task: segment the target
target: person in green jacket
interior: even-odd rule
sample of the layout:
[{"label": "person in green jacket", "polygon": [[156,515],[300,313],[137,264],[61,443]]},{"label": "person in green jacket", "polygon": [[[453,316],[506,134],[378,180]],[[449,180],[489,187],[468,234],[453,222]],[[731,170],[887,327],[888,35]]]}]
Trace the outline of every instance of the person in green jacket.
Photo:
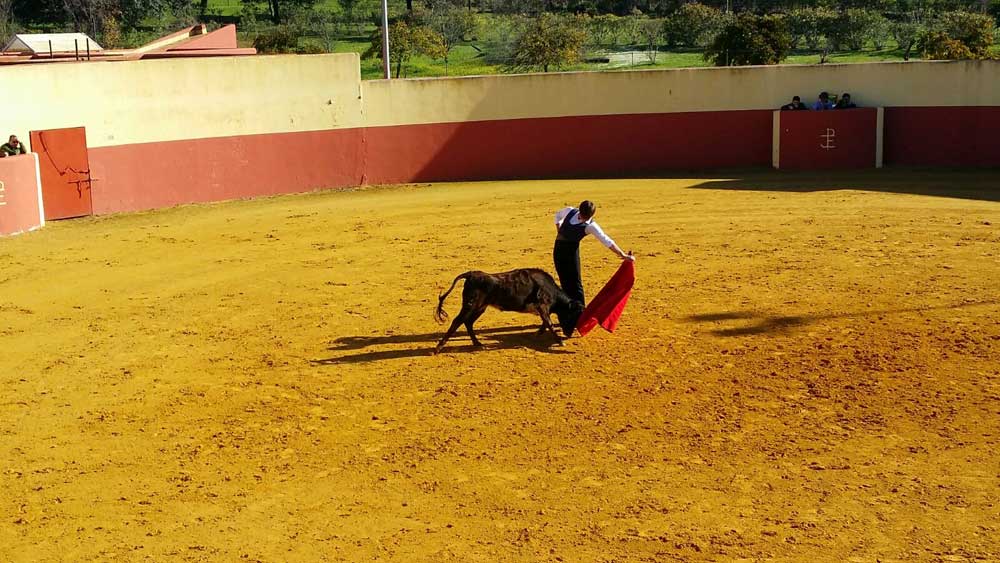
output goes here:
[{"label": "person in green jacket", "polygon": [[8,142],[0,146],[0,157],[14,156],[23,154],[27,154],[28,151],[23,143],[19,141],[16,135],[11,135]]}]

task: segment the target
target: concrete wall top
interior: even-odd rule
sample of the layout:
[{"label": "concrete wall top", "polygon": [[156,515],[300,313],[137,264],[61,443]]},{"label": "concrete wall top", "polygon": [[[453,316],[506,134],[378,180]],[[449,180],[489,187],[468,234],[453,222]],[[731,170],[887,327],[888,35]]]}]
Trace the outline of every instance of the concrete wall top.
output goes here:
[{"label": "concrete wall top", "polygon": [[374,126],[545,117],[766,109],[775,109],[797,95],[810,104],[821,90],[833,93],[850,92],[855,101],[865,106],[1000,106],[1000,61],[966,61],[960,62],[914,61],[891,63],[710,68],[616,72],[582,72],[380,81],[365,81],[362,85],[366,126]]},{"label": "concrete wall top", "polygon": [[0,82],[13,99],[0,107],[0,122],[4,139],[12,132],[27,140],[29,131],[80,126],[86,127],[90,146],[96,147],[202,138],[360,127],[360,68],[358,54],[193,58],[129,62],[69,63],[54,65],[22,65],[0,68]]}]

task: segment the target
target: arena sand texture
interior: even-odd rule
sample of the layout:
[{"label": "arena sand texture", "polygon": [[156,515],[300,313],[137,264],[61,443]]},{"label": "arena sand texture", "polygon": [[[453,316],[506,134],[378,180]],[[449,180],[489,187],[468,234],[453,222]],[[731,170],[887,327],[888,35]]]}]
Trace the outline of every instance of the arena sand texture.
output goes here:
[{"label": "arena sand texture", "polygon": [[[726,179],[515,182],[418,186],[310,194],[52,223],[38,233],[0,240],[0,454],[0,561],[33,561],[927,561],[1000,561],[1000,174],[884,172],[849,176],[753,175]],[[535,317],[490,311],[479,322],[486,349],[473,351],[462,334],[439,356],[429,355],[443,328],[431,320],[438,293],[461,271],[539,266],[551,271],[552,212],[585,196],[599,202],[598,218],[610,235],[637,254],[637,284],[618,333],[596,332],[559,348],[535,334]],[[619,262],[591,239],[583,245],[586,285],[593,296]],[[460,301],[454,293],[445,306],[454,316]]]}]

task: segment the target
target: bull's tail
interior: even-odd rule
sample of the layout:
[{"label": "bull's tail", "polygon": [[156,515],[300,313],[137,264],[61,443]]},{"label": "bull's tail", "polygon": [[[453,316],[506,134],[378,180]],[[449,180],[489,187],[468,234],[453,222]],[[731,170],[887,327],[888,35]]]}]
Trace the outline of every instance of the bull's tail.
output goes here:
[{"label": "bull's tail", "polygon": [[448,290],[439,296],[439,302],[434,315],[438,323],[445,323],[449,318],[448,314],[444,311],[443,306],[444,301],[454,288],[459,280],[468,279],[470,272],[466,272],[457,276]]}]

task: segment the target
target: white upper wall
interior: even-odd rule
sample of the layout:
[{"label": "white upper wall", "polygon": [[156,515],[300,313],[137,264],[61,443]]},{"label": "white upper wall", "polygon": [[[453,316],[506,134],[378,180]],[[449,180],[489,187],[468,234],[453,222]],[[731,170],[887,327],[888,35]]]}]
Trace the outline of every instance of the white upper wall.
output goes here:
[{"label": "white upper wall", "polygon": [[807,103],[814,101],[821,90],[833,93],[850,92],[856,104],[870,106],[1000,106],[1000,61],[933,62],[916,61],[891,63],[708,68],[610,72],[584,72],[363,82],[365,122],[370,126],[499,119],[680,112],[777,109],[797,94]]},{"label": "white upper wall", "polygon": [[0,66],[0,83],[10,99],[0,106],[0,138],[13,133],[27,140],[29,131],[81,126],[87,127],[88,145],[94,147],[214,137],[306,131],[360,126],[360,68],[357,54],[328,55],[215,57],[122,62],[80,62]]}]

